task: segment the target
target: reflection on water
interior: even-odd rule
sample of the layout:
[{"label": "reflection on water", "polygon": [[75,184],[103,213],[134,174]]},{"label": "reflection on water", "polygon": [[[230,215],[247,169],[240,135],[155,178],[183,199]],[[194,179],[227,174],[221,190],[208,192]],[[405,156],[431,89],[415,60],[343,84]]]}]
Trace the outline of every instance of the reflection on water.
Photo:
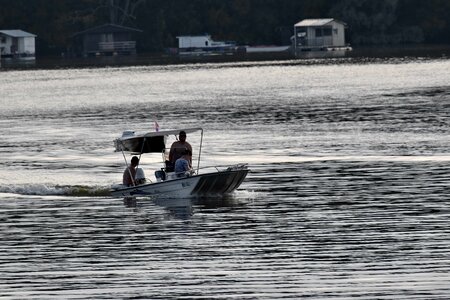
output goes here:
[{"label": "reflection on water", "polygon": [[133,208],[137,207],[137,199],[134,197],[127,197],[123,198],[124,205],[129,208]]},{"label": "reflection on water", "polygon": [[194,213],[192,206],[191,199],[153,199],[152,203],[153,203],[164,208],[168,218],[173,218],[183,220],[189,220]]},{"label": "reflection on water", "polygon": [[200,210],[204,211],[209,210],[213,211],[231,209],[236,206],[243,205],[239,203],[233,195],[226,195],[224,196],[216,196],[193,198],[170,199],[166,198],[142,198],[138,199],[134,197],[125,197],[123,200],[125,207],[132,208],[136,211],[143,210],[150,205],[156,205],[164,209],[164,214],[167,219],[171,219],[188,220],[192,218],[196,210]]}]

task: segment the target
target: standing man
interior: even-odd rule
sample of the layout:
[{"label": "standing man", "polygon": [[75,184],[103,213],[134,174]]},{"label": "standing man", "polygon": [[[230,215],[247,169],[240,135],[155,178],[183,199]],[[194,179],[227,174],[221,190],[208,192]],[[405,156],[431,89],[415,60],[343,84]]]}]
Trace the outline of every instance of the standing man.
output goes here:
[{"label": "standing man", "polygon": [[186,150],[188,150],[190,154],[189,157],[189,165],[191,168],[192,164],[192,149],[191,145],[187,142],[186,141],[186,132],[184,131],[180,131],[179,134],[179,140],[174,142],[171,146],[171,148],[169,154],[169,160],[172,164],[174,166],[177,159],[181,157]]}]

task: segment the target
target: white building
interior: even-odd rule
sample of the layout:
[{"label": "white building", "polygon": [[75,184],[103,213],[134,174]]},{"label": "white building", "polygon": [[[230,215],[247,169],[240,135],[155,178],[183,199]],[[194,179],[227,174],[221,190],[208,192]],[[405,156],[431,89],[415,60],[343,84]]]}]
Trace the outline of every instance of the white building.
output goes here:
[{"label": "white building", "polygon": [[334,19],[329,18],[327,19],[306,19],[301,21],[294,25],[294,35],[293,40],[295,52],[308,51],[338,50],[347,48],[351,49],[345,42],[345,29],[346,25],[345,23]]},{"label": "white building", "polygon": [[206,35],[192,36],[177,36],[178,42],[178,50],[180,54],[184,53],[193,52],[220,52],[218,53],[224,52],[231,51],[235,50],[236,44],[235,42],[225,41],[213,41],[210,35],[204,34]]},{"label": "white building", "polygon": [[35,57],[35,41],[36,35],[20,30],[0,30],[0,57]]}]

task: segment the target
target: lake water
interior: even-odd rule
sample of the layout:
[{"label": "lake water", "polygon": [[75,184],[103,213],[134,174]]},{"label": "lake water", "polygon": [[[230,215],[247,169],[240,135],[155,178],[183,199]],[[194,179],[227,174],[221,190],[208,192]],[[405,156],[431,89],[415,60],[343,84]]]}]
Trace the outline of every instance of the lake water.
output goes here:
[{"label": "lake water", "polygon": [[[79,69],[2,71],[0,78],[0,299],[187,299],[449,299],[450,292],[450,60],[417,58],[364,60],[348,58],[341,60],[282,61]],[[113,152],[113,140],[125,130],[153,131],[156,119],[162,130],[202,126],[205,130],[201,166],[246,162],[252,171],[234,194],[222,198],[186,199],[139,199],[135,202],[107,196],[110,184],[120,181],[124,166],[122,154]],[[142,159],[148,178],[161,165],[150,160]],[[199,137],[189,133],[188,140],[198,152]]]}]

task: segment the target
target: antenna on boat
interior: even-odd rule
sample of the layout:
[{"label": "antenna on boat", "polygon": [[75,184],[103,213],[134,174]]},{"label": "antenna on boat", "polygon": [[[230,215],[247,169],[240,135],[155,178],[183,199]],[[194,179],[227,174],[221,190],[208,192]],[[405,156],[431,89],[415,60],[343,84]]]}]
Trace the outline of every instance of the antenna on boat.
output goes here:
[{"label": "antenna on boat", "polygon": [[198,159],[197,174],[199,173],[200,160],[201,154],[202,145],[203,135],[203,129],[201,129],[201,136],[200,141],[199,152]]},{"label": "antenna on boat", "polygon": [[142,153],[143,153],[145,144],[147,139],[144,137],[142,144],[141,150],[139,154],[139,161],[137,167],[136,165],[136,169],[139,165],[141,161]]}]

